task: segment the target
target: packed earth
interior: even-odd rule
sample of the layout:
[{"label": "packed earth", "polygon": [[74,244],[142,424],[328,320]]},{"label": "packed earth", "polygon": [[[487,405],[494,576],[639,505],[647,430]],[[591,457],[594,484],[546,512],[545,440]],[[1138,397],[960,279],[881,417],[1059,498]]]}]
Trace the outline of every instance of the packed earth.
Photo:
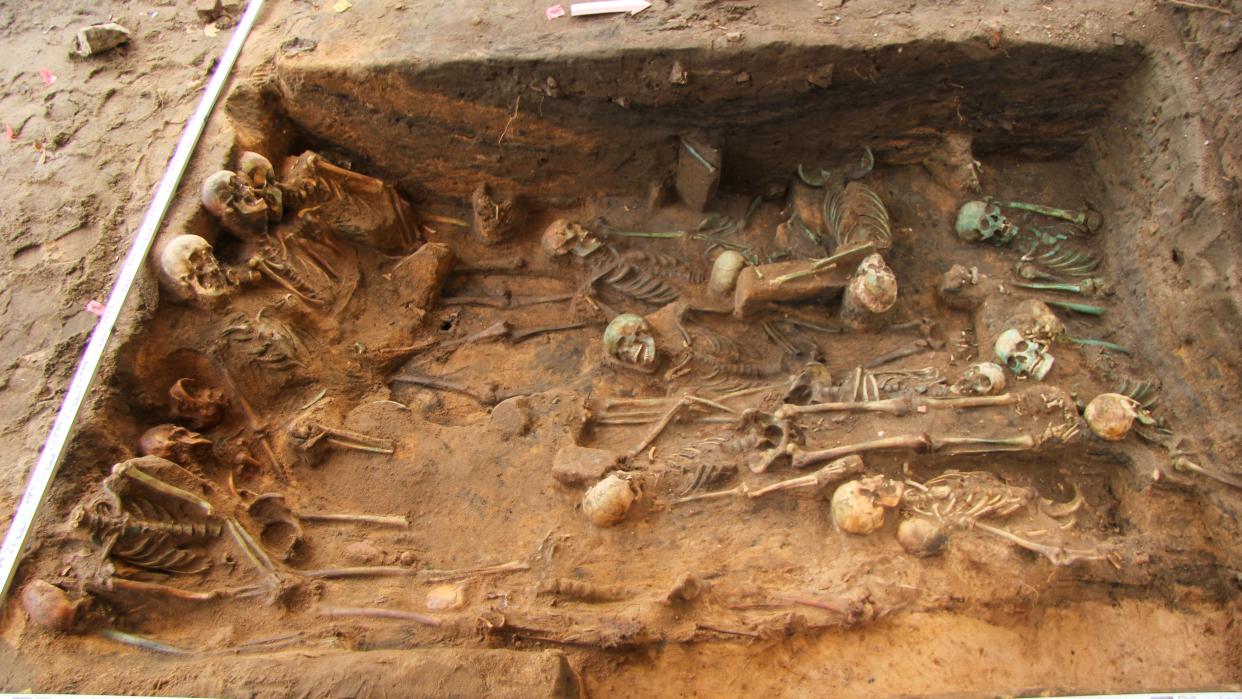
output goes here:
[{"label": "packed earth", "polygon": [[[268,0],[135,285],[5,602],[0,690],[198,696],[959,696],[1235,689],[1241,685],[1242,382],[1238,101],[1242,97],[1241,4],[1227,0],[1057,4],[660,0],[637,12],[572,17],[568,5]],[[0,434],[11,464],[0,473],[0,511],[11,517],[75,365],[171,152],[243,11],[244,1],[172,1],[91,7],[58,2],[0,9],[4,46],[4,274]]]}]

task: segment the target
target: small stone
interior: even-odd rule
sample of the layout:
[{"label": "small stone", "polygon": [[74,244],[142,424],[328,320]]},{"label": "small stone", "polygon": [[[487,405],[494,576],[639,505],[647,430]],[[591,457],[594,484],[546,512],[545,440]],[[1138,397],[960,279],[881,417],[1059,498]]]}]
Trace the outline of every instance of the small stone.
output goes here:
[{"label": "small stone", "polygon": [[74,55],[81,57],[95,55],[109,51],[130,41],[131,35],[128,29],[121,25],[114,23],[107,23],[88,26],[79,30],[76,35],[76,43]]},{"label": "small stone", "polygon": [[672,66],[669,76],[669,82],[676,85],[684,85],[688,84],[688,72],[679,60],[675,60]]},{"label": "small stone", "polygon": [[545,87],[544,91],[545,95],[551,98],[556,99],[561,97],[562,93],[559,87],[559,84],[555,78],[548,76],[545,81]]},{"label": "small stone", "polygon": [[573,445],[560,448],[554,458],[552,468],[553,478],[563,485],[577,486],[598,481],[610,471],[620,467],[620,455],[616,452]]},{"label": "small stone", "polygon": [[828,64],[810,72],[806,79],[809,84],[821,89],[827,89],[833,84],[834,64]]},{"label": "small stone", "polygon": [[195,6],[198,16],[205,22],[209,22],[213,21],[223,13],[223,9],[221,0],[196,0]]},{"label": "small stone", "polygon": [[530,400],[525,396],[518,396],[501,402],[492,409],[490,420],[490,426],[504,437],[514,437],[523,436],[529,433],[532,420]]},{"label": "small stone", "polygon": [[465,605],[465,595],[461,585],[447,583],[434,586],[428,590],[425,602],[426,609],[438,611],[459,609]]},{"label": "small stone", "polygon": [[726,33],[726,40],[731,43],[738,43],[743,41],[744,37],[743,33],[738,31],[735,31]]},{"label": "small stone", "polygon": [[408,307],[423,309],[431,308],[439,297],[442,288],[452,270],[455,260],[451,249],[442,243],[426,243],[400,265],[394,276],[402,304]]},{"label": "small stone", "polygon": [[240,12],[243,8],[244,0],[220,0],[221,10],[227,14],[235,14]]},{"label": "small stone", "polygon": [[747,71],[742,71],[735,75],[735,82],[739,84],[748,83],[751,81],[751,74]]},{"label": "small stone", "polygon": [[1124,46],[1126,42],[1124,38],[1119,34],[1114,33],[1112,37],[1113,43],[1116,46]]},{"label": "small stone", "polygon": [[380,562],[383,557],[383,553],[379,548],[367,541],[359,541],[347,545],[344,550],[344,557],[351,562],[361,564],[374,564]]},{"label": "small stone", "polygon": [[476,14],[471,17],[470,23],[474,26],[478,26],[482,24],[483,20],[481,16]]},{"label": "small stone", "polygon": [[399,555],[398,560],[399,564],[406,567],[410,567],[417,563],[417,555],[412,551],[404,551]]}]

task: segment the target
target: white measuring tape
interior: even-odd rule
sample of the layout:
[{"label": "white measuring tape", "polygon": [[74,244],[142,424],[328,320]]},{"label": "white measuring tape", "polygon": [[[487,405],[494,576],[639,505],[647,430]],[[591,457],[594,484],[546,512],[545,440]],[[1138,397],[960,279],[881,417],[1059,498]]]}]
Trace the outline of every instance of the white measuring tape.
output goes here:
[{"label": "white measuring tape", "polygon": [[121,267],[102,314],[93,331],[75,371],[42,450],[32,471],[26,488],[0,550],[0,599],[4,599],[14,576],[27,537],[63,457],[63,453],[80,408],[91,385],[120,313],[166,214],[206,123],[211,114],[262,6],[264,0],[251,0],[213,74],[198,106],[184,130],[152,201],[142,220],[131,247]]}]

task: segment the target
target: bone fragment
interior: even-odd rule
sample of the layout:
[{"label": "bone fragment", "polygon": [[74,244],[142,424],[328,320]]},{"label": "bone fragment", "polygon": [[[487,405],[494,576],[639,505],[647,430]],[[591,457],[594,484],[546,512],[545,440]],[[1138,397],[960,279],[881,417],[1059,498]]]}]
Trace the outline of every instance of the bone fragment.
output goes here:
[{"label": "bone fragment", "polygon": [[317,569],[302,571],[301,574],[308,579],[331,579],[365,577],[402,576],[411,576],[415,573],[409,568],[401,566],[361,566],[359,567],[350,567]]},{"label": "bone fragment", "polygon": [[908,415],[922,407],[940,409],[963,409],[1011,405],[1019,402],[1020,396],[1016,394],[1004,394],[993,396],[977,396],[953,398],[937,398],[912,396],[881,400],[837,402],[806,405],[784,405],[777,412],[777,417],[784,419],[799,415],[826,412],[882,412],[900,416]]},{"label": "bone fragment", "polygon": [[365,617],[394,619],[413,622],[427,626],[438,627],[444,622],[438,618],[414,612],[402,610],[379,608],[364,608],[328,607],[320,606],[317,611],[321,616],[334,617]]},{"label": "bone fragment", "polygon": [[402,516],[368,515],[341,513],[297,512],[297,518],[307,521],[332,522],[363,523],[404,528],[409,528],[409,522],[407,518]]},{"label": "bone fragment", "polygon": [[504,574],[529,570],[531,566],[518,560],[502,564],[457,570],[424,570],[419,572],[420,577],[429,582],[444,582],[474,577],[479,577]]}]

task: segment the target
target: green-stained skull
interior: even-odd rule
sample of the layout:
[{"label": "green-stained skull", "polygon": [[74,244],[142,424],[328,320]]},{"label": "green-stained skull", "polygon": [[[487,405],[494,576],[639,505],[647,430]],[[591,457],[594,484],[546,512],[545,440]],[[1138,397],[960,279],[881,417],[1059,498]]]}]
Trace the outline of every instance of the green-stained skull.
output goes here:
[{"label": "green-stained skull", "polygon": [[610,361],[623,367],[637,370],[646,373],[654,372],[656,356],[655,340],[650,331],[650,326],[644,318],[635,314],[623,313],[613,319],[605,329],[603,340],[605,352]]},{"label": "green-stained skull", "polygon": [[970,242],[991,242],[997,244],[1006,244],[1018,233],[1018,228],[1003,216],[998,205],[982,201],[969,201],[964,204],[959,211],[955,226],[956,233],[960,239]]}]

